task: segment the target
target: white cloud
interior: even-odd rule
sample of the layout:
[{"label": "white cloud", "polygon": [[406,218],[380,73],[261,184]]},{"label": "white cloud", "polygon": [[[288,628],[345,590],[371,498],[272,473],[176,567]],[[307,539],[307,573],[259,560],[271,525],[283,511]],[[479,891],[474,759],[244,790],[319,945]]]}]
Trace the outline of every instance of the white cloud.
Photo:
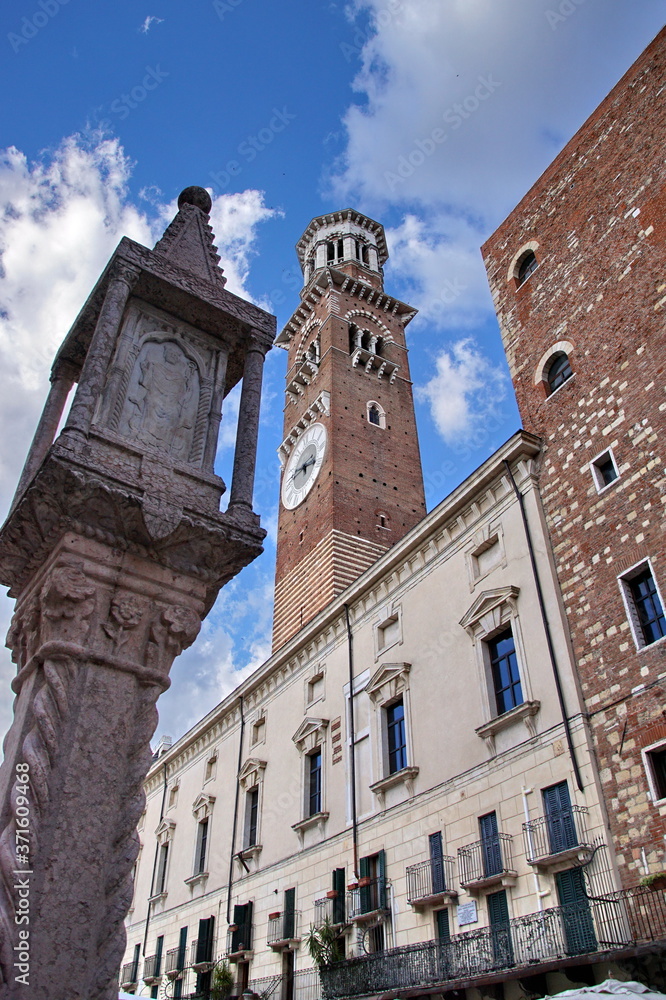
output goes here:
[{"label": "white cloud", "polygon": [[147,34],[153,25],[156,24],[163,23],[164,19],[158,17],[153,15],[148,15],[144,21],[139,29],[141,33]]},{"label": "white cloud", "polygon": [[398,288],[407,301],[419,309],[420,317],[419,327],[426,320],[431,325],[443,328],[472,326],[483,320],[492,310],[492,304],[478,246],[479,242],[478,230],[464,219],[435,213],[424,218],[408,212],[400,225],[385,232],[390,250],[390,286]]},{"label": "white cloud", "polygon": [[[129,187],[132,166],[117,138],[97,138],[89,143],[73,135],[32,163],[15,146],[0,152],[0,369],[3,373],[3,391],[0,397],[0,422],[5,431],[0,438],[0,510],[7,510],[48,388],[48,373],[56,351],[122,235],[151,247],[178,210],[175,202],[165,205],[158,188],[143,192],[143,209],[132,203]],[[264,204],[262,192],[251,190],[215,198],[211,217],[229,290],[247,297],[246,285],[258,224],[274,215]],[[0,654],[0,683],[5,689],[13,672],[8,653]],[[10,601],[0,598],[0,627],[7,627],[11,613]],[[10,724],[10,706],[5,698],[0,705],[0,732]],[[224,643],[220,648],[221,665],[226,663]]]},{"label": "white cloud", "polygon": [[436,358],[436,373],[426,385],[416,388],[416,399],[429,404],[433,420],[439,433],[449,445],[458,445],[461,451],[469,446],[471,437],[478,436],[480,430],[485,433],[498,415],[499,405],[506,396],[508,380],[506,375],[485,356],[471,338],[464,338],[452,344],[449,349],[444,349]]}]

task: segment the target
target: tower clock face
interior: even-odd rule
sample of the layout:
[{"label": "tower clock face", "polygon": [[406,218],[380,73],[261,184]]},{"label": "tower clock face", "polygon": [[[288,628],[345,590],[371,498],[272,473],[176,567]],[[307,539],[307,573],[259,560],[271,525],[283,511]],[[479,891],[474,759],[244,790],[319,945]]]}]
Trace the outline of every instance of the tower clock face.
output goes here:
[{"label": "tower clock face", "polygon": [[298,439],[290,455],[283,474],[281,497],[283,505],[288,509],[294,509],[304,500],[314,485],[325,457],[327,434],[326,429],[322,423],[314,423],[308,427]]}]

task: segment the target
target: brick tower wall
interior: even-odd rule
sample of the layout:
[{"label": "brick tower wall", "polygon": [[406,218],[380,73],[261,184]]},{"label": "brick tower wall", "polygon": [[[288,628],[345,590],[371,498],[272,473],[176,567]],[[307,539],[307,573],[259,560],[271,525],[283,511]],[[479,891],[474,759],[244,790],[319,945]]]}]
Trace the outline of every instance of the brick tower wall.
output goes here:
[{"label": "brick tower wall", "polygon": [[[664,368],[666,360],[666,271],[665,249],[666,30],[660,33],[482,249],[524,427],[542,437],[545,444],[540,485],[585,702],[590,716],[607,807],[625,884],[634,884],[643,873],[642,850],[651,872],[665,867],[666,802],[657,805],[650,792],[642,750],[666,738],[666,638],[637,650],[617,577],[648,558],[662,595],[666,595],[664,429]],[[557,343],[569,356],[574,375],[549,396],[542,378],[546,356]],[[611,447],[620,477],[598,493],[589,462]],[[531,243],[539,266],[519,288],[514,273],[519,251]]]}]

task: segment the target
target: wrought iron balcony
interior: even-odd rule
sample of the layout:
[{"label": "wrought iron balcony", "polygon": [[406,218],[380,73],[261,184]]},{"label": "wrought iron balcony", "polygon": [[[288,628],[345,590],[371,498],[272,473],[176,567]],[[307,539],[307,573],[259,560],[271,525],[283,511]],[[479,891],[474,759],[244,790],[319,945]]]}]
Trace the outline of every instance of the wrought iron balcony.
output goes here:
[{"label": "wrought iron balcony", "polygon": [[[294,1000],[321,1000],[322,992],[319,974],[317,968],[308,968],[294,971],[291,975],[277,975],[250,980],[243,993],[250,992],[258,996],[261,1000],[279,1000],[282,996],[290,994],[282,990],[289,990]],[[239,987],[233,987],[230,996],[230,1000],[241,995]]]},{"label": "wrought iron balcony", "polygon": [[349,921],[360,922],[371,920],[378,915],[387,912],[390,908],[388,887],[385,879],[375,878],[363,878],[359,880],[358,887],[351,890],[347,895],[347,910]]},{"label": "wrought iron balcony", "polygon": [[514,970],[529,969],[531,975],[550,963],[560,963],[575,956],[603,954],[605,960],[636,946],[666,939],[666,895],[652,892],[642,887],[612,893],[576,904],[549,909],[510,920],[505,924],[489,926],[458,934],[447,941],[429,941],[395,948],[346,960],[321,970],[323,995],[334,997],[356,997],[431,985],[441,992],[472,985],[475,978],[484,979],[495,974],[501,979]]},{"label": "wrought iron balcony", "polygon": [[334,897],[332,895],[315,900],[314,907],[314,927],[320,927],[327,921],[334,926],[340,926],[344,925],[348,922],[346,911],[346,901],[344,893],[340,893]]},{"label": "wrought iron balcony", "polygon": [[121,988],[125,990],[136,987],[138,980],[138,963],[133,961],[123,965],[120,977],[120,982]]},{"label": "wrought iron balcony", "polygon": [[406,867],[407,885],[407,900],[412,906],[416,907],[439,903],[447,900],[457,898],[457,891],[453,888],[454,868],[454,858],[446,856],[442,856]]},{"label": "wrought iron balcony", "polygon": [[161,970],[161,956],[155,955],[146,957],[144,960],[143,979],[147,985],[152,985],[159,981]]},{"label": "wrought iron balcony", "polygon": [[523,824],[523,831],[526,856],[529,864],[547,867],[592,850],[592,846],[587,829],[587,808],[574,805],[561,810],[554,811],[539,818]]},{"label": "wrought iron balcony", "polygon": [[290,948],[299,940],[298,929],[300,921],[300,912],[289,910],[281,913],[275,916],[269,916],[268,927],[268,935],[267,942],[270,947],[277,950]]},{"label": "wrought iron balcony", "polygon": [[170,979],[181,978],[184,965],[184,954],[181,959],[181,949],[177,947],[167,951],[166,956],[164,969],[166,976]]},{"label": "wrought iron balcony", "polygon": [[497,884],[507,885],[512,883],[517,874],[513,867],[512,850],[512,836],[505,834],[497,833],[467,845],[458,849],[458,859],[460,884],[472,891]]}]

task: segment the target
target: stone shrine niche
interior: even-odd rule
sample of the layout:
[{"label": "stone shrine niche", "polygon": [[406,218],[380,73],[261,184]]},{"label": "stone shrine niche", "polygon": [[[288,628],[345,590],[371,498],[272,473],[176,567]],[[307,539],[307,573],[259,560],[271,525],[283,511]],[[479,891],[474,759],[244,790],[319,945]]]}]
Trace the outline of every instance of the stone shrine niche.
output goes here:
[{"label": "stone shrine niche", "polygon": [[99,424],[147,450],[157,452],[177,463],[201,466],[208,434],[213,394],[221,400],[227,360],[220,351],[212,348],[202,335],[182,324],[160,321],[154,309],[149,313],[133,303],[128,311],[114,361],[108,379]]}]

